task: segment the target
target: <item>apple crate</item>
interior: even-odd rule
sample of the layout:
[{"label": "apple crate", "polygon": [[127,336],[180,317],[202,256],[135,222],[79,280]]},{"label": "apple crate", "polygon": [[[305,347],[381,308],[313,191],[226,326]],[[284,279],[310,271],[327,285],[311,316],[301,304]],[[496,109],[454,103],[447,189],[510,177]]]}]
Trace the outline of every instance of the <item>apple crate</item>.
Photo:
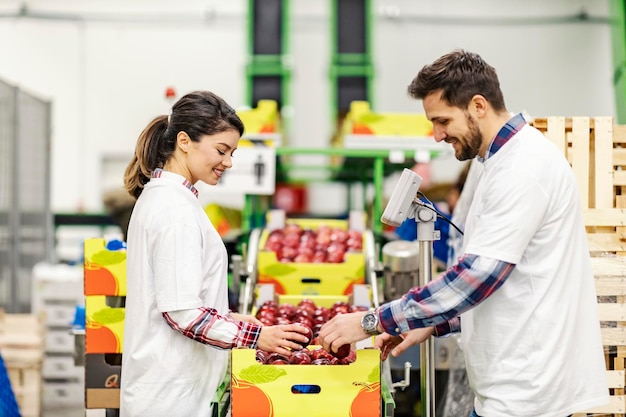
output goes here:
[{"label": "apple crate", "polygon": [[[272,231],[264,229],[259,242],[259,250],[257,256],[258,277],[256,281],[260,284],[273,284],[277,294],[310,295],[347,295],[352,293],[354,285],[365,283],[366,250],[362,245],[360,249],[344,252],[343,262],[308,262],[279,260],[274,250],[267,248]],[[331,219],[287,219],[285,226],[286,230],[291,225],[298,226],[303,229],[319,233],[319,229],[326,228],[348,232],[348,221]],[[363,245],[368,240],[362,239]],[[361,237],[364,232],[360,231]]]},{"label": "apple crate", "polygon": [[101,295],[85,296],[85,310],[86,317],[85,334],[85,353],[90,354],[105,354],[122,353],[124,334],[125,307],[112,307],[107,304],[107,296]]},{"label": "apple crate", "polygon": [[306,299],[313,301],[316,306],[329,308],[338,302],[344,302],[352,305],[369,308],[373,306],[373,295],[370,285],[362,284],[354,284],[352,293],[348,295],[336,294],[337,295],[283,294],[277,293],[274,284],[257,284],[254,291],[255,307],[257,308],[266,301],[272,300],[279,304],[287,304],[296,305]]},{"label": "apple crate", "polygon": [[126,254],[125,250],[108,250],[107,243],[104,238],[89,238],[84,241],[84,295],[126,296]]},{"label": "apple crate", "polygon": [[347,365],[285,365],[263,364],[256,362],[256,349],[234,349],[231,353],[231,417],[259,417],[263,416],[286,417],[300,416],[304,417],[315,416],[381,417],[389,407],[385,404],[389,397],[385,394],[386,390],[381,384],[381,372],[380,351],[376,349],[361,349],[356,351],[356,361]]}]

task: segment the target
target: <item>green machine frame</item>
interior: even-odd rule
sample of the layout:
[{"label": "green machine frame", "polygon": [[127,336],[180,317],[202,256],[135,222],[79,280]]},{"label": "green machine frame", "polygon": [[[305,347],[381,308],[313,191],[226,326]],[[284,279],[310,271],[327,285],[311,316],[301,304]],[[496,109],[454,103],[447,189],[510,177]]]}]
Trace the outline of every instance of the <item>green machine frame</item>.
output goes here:
[{"label": "green machine frame", "polygon": [[373,84],[374,70],[372,62],[372,27],[373,19],[371,11],[371,0],[331,0],[331,62],[329,71],[331,94],[331,119],[340,124],[344,115],[348,112],[351,102],[357,100],[367,101],[373,105]]},{"label": "green machine frame", "polygon": [[249,59],[246,69],[247,88],[246,93],[246,102],[251,107],[255,107],[259,99],[272,99],[277,101],[279,109],[289,104],[289,85],[291,78],[291,70],[286,64],[286,56],[289,50],[289,0],[249,0],[248,7],[248,49]]}]

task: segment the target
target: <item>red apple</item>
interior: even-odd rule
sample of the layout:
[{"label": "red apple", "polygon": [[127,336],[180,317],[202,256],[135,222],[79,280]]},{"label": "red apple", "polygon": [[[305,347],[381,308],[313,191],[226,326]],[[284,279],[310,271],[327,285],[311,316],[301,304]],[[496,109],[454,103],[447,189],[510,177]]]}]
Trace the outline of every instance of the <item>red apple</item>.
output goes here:
[{"label": "red apple", "polygon": [[348,344],[344,344],[339,347],[336,352],[332,351],[332,348],[330,354],[339,359],[341,359],[345,358],[349,355],[351,350],[351,346]]},{"label": "red apple", "polygon": [[285,317],[280,316],[276,318],[275,324],[280,325],[284,325],[291,324],[292,322],[290,319]]},{"label": "red apple", "polygon": [[294,258],[294,262],[297,263],[310,263],[313,261],[313,257],[312,256],[301,253]]},{"label": "red apple", "polygon": [[343,243],[347,241],[348,237],[349,237],[347,232],[341,229],[337,228],[333,229],[330,235],[330,237],[331,241],[335,242],[339,242]]},{"label": "red apple", "polygon": [[292,364],[299,364],[297,365],[306,364],[310,364],[311,362],[311,358],[306,352],[307,349],[303,349],[302,351],[297,351],[293,353],[292,354],[289,359],[289,363]]},{"label": "red apple", "polygon": [[328,359],[332,357],[326,350],[321,347],[319,347],[311,351],[311,357],[313,361],[323,358],[324,358]]},{"label": "red apple", "polygon": [[350,350],[350,353],[346,357],[341,359],[342,364],[346,364],[353,363],[356,359],[356,351],[352,350]]},{"label": "red apple", "polygon": [[314,254],[312,260],[313,263],[325,263],[327,258],[326,253],[325,251],[321,250],[314,252]]},{"label": "red apple", "polygon": [[301,326],[305,328],[308,332],[306,336],[308,339],[308,341],[306,342],[296,342],[299,343],[302,347],[303,349],[307,347],[309,345],[313,338],[313,332],[311,328],[305,324],[296,322],[298,323],[294,323]]},{"label": "red apple", "polygon": [[261,363],[263,364],[267,363],[267,361],[268,353],[262,350],[258,349],[256,351],[256,361]]},{"label": "red apple", "polygon": [[289,359],[285,356],[281,354],[275,352],[270,354],[267,358],[266,363],[271,364],[285,364],[289,363]]},{"label": "red apple", "polygon": [[286,303],[282,303],[278,308],[279,315],[286,318],[291,319],[295,316],[296,312],[296,307],[291,304]]}]

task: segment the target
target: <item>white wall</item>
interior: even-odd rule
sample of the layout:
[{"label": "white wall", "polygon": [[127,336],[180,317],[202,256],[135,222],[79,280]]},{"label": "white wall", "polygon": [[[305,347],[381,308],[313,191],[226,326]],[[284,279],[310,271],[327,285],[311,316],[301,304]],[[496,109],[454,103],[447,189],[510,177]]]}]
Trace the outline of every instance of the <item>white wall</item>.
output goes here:
[{"label": "white wall", "polygon": [[[52,207],[56,212],[101,211],[101,193],[108,187],[122,184],[121,171],[133,150],[138,133],[154,116],[167,112],[171,104],[164,99],[165,87],[174,86],[180,95],[194,89],[212,89],[236,107],[244,103],[246,84],[244,72],[247,52],[246,0],[173,1],[169,0],[60,0],[54,1],[0,2],[0,77],[53,102]],[[610,29],[607,23],[545,23],[546,17],[558,18],[575,15],[583,8],[593,17],[608,18],[608,0],[528,0],[524,2],[493,0],[421,0],[374,0],[373,6],[376,17],[373,32],[373,51],[375,62],[375,109],[380,112],[422,112],[421,104],[406,97],[406,86],[422,66],[455,47],[477,51],[498,70],[507,105],[510,111],[525,110],[533,116],[614,115]],[[290,147],[325,147],[332,133],[329,106],[330,1],[291,0],[291,37],[293,74]],[[433,178],[445,180],[455,177],[459,166],[452,157],[433,164]],[[34,13],[48,14],[48,18],[9,18],[23,2]],[[205,198],[240,204],[243,196],[214,196],[208,188],[201,188]],[[314,206],[321,192],[328,193],[330,185],[311,192]],[[340,188],[333,187],[331,193],[338,195],[336,201],[343,201]]]}]

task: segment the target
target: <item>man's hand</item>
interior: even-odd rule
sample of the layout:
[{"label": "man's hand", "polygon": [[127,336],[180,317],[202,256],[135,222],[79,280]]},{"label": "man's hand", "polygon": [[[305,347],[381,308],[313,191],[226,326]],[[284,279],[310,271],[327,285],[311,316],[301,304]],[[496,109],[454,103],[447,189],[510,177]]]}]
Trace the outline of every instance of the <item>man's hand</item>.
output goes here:
[{"label": "man's hand", "polygon": [[323,348],[329,352],[336,352],[340,346],[353,343],[370,337],[361,326],[361,319],[367,313],[362,311],[351,313],[339,314],[324,324],[319,333],[319,341]]},{"label": "man's hand", "polygon": [[397,336],[393,336],[389,334],[385,333],[377,336],[374,342],[374,347],[381,349],[381,360],[386,360],[389,354],[396,357],[403,353],[409,347],[420,343],[428,339],[434,332],[434,327],[427,327],[414,329]]}]

